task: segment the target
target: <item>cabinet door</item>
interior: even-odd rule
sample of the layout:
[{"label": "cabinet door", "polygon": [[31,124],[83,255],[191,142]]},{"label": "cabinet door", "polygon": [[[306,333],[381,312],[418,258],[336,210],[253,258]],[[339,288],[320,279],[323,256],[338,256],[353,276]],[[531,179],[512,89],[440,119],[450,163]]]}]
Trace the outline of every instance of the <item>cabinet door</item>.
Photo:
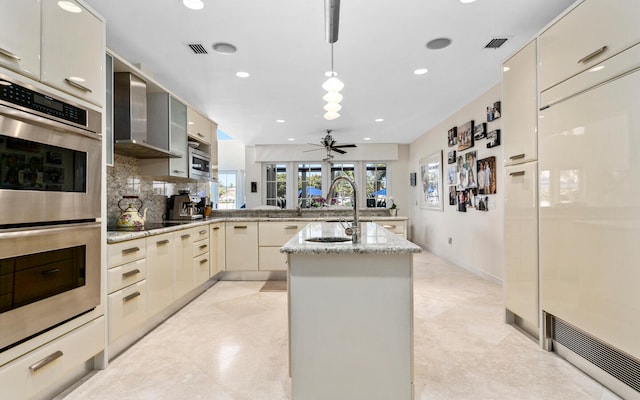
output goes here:
[{"label": "cabinet door", "polygon": [[257,222],[244,222],[242,223],[226,223],[226,271],[258,271],[258,235]]},{"label": "cabinet door", "polygon": [[537,95],[536,72],[536,44],[535,39],[509,59],[503,65],[503,83],[502,106],[503,132],[502,137],[504,149],[504,161],[505,165],[519,164],[537,159]]},{"label": "cabinet door", "polygon": [[194,288],[195,283],[193,265],[194,250],[193,252],[194,239],[197,229],[192,228],[179,231],[174,233],[175,247],[175,298],[178,299]]},{"label": "cabinet door", "polygon": [[108,326],[108,342],[112,343],[122,336],[138,327],[146,321],[147,317],[148,300],[147,293],[147,281],[143,280],[118,291],[108,295],[108,311],[109,315]]},{"label": "cabinet door", "polygon": [[282,253],[279,251],[281,247],[259,247],[259,271],[266,271],[287,270],[287,254]]},{"label": "cabinet door", "polygon": [[210,276],[212,277],[225,268],[225,223],[215,223],[211,224],[210,241]]},{"label": "cabinet door", "polygon": [[193,266],[195,281],[195,287],[203,283],[208,280],[210,276],[210,272],[209,253],[205,253],[198,256],[193,259]]},{"label": "cabinet door", "polygon": [[23,0],[19,1],[3,1],[0,16],[0,65],[7,68],[29,76],[36,79],[40,79],[40,43],[41,33],[40,4],[39,0]]},{"label": "cabinet door", "polygon": [[294,221],[286,221],[284,222],[274,221],[268,222],[259,222],[259,246],[282,246],[301,230],[306,223],[302,223]]},{"label": "cabinet door", "polygon": [[187,118],[188,122],[187,129],[188,137],[207,144],[210,144],[211,140],[211,122],[205,117],[196,111],[189,107],[187,107]]},{"label": "cabinet door", "polygon": [[505,304],[507,309],[527,321],[531,325],[538,327],[539,323],[538,312],[539,308],[538,293],[538,236],[537,199],[537,162],[507,167],[505,172]]},{"label": "cabinet door", "polygon": [[640,13],[640,2],[636,0],[586,0],[540,35],[540,89],[544,90],[580,72],[585,70],[627,48],[636,43],[640,40],[640,25],[637,20]]},{"label": "cabinet door", "polygon": [[146,239],[147,247],[147,275],[149,310],[149,316],[152,317],[164,309],[174,301],[174,250],[173,233],[164,234],[149,237]]},{"label": "cabinet door", "polygon": [[106,90],[104,111],[105,115],[105,134],[104,138],[106,147],[105,163],[109,166],[113,165],[114,152],[113,123],[114,123],[113,116],[114,103],[113,102],[113,89],[114,85],[113,56],[106,54],[105,63]]},{"label": "cabinet door", "polygon": [[185,105],[171,96],[170,101],[169,141],[170,145],[169,150],[173,153],[180,154],[181,158],[173,158],[169,159],[169,165],[170,169],[169,176],[188,178],[188,166],[187,133],[186,129],[187,125],[187,109]]},{"label": "cabinet door", "polygon": [[105,58],[104,25],[101,20],[77,3],[71,0],[79,12],[66,11],[59,6],[57,1],[42,1],[42,43],[41,80],[45,83],[102,107],[104,99],[103,83],[104,79],[104,62]]}]

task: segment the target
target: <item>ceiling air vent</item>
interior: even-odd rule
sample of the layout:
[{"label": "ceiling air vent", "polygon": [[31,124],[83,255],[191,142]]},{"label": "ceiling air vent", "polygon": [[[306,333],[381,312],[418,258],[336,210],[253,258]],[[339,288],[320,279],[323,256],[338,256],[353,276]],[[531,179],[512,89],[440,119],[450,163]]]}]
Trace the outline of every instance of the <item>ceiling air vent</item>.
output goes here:
[{"label": "ceiling air vent", "polygon": [[485,46],[485,48],[492,49],[497,49],[503,45],[508,39],[509,38],[492,38]]},{"label": "ceiling air vent", "polygon": [[187,46],[192,50],[194,54],[208,54],[208,52],[202,44],[198,43],[188,43]]}]

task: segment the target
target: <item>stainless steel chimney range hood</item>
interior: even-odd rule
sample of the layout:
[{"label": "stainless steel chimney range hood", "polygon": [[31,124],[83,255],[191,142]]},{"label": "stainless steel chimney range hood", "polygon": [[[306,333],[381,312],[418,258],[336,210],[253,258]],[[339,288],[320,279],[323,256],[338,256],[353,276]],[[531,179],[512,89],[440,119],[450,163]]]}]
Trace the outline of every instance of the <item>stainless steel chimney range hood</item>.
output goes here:
[{"label": "stainless steel chimney range hood", "polygon": [[141,159],[156,158],[178,158],[182,156],[169,151],[148,140],[147,123],[147,105],[146,82],[134,74],[127,72],[116,72],[114,76],[114,153]]}]

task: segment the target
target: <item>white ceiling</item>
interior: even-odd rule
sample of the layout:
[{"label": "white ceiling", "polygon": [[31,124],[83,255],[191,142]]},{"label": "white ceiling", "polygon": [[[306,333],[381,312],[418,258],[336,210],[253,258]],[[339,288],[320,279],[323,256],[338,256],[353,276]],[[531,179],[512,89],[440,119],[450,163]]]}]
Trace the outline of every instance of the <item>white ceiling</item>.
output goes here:
[{"label": "white ceiling", "polygon": [[[195,11],[185,8],[179,0],[84,0],[107,19],[107,46],[130,62],[152,71],[154,79],[218,123],[219,128],[238,141],[247,145],[319,142],[326,129],[333,129],[334,138],[341,143],[363,143],[363,138],[370,137],[372,143],[410,143],[474,98],[499,82],[502,62],[575,0],[481,0],[465,5],[458,0],[342,0],[340,11],[339,39],[334,46],[334,67],[345,84],[342,117],[328,122],[323,117],[324,73],[330,69],[330,47],[324,36],[324,0],[204,0],[204,10]],[[234,55],[223,55],[213,52],[211,45],[217,42],[233,43],[239,49]],[[442,50],[428,50],[425,43],[439,36],[452,39],[452,45]],[[483,48],[494,37],[510,37],[504,46],[496,50]],[[202,43],[210,54],[196,56],[185,43]],[[422,67],[430,69],[426,75],[416,76],[412,71]],[[238,71],[250,72],[250,77],[242,80],[234,75]],[[375,122],[375,118],[384,118],[384,122]]]}]

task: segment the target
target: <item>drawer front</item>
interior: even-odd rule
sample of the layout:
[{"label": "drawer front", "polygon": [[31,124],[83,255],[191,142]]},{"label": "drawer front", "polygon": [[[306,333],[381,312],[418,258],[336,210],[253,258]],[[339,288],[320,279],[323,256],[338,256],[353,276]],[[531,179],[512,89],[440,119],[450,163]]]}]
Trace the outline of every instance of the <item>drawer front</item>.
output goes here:
[{"label": "drawer front", "polygon": [[306,224],[306,222],[291,221],[293,222],[259,222],[259,246],[282,246],[303,228]]},{"label": "drawer front", "polygon": [[146,259],[141,259],[124,265],[109,269],[107,272],[107,283],[108,293],[112,293],[132,284],[140,281],[146,278]]},{"label": "drawer front", "polygon": [[135,240],[127,241],[108,245],[108,268],[111,268],[120,265],[132,262],[145,257],[146,253],[145,239],[137,239]]},{"label": "drawer front", "polygon": [[69,378],[67,374],[72,370],[80,366],[104,349],[104,317],[100,317],[68,333],[0,368],[0,385],[3,399],[27,399],[42,398],[62,381]]},{"label": "drawer front", "polygon": [[209,227],[205,225],[206,226],[201,226],[193,229],[194,233],[194,241],[198,241],[206,239],[210,238],[209,237]]},{"label": "drawer front", "polygon": [[264,271],[270,271],[287,270],[287,253],[280,253],[280,247],[259,247],[259,270]]},{"label": "drawer front", "polygon": [[147,286],[147,281],[144,280],[126,288],[108,295],[108,313],[109,317],[108,332],[109,343],[112,343],[126,333],[134,329],[144,323],[148,314],[147,309],[148,305]]},{"label": "drawer front", "polygon": [[396,234],[401,236],[405,235],[405,221],[401,220],[396,220],[398,221],[378,221],[377,223],[386,229]]},{"label": "drawer front", "polygon": [[208,255],[209,251],[209,243],[208,239],[204,240],[201,240],[194,243],[193,244],[193,253],[194,257],[206,254]]},{"label": "drawer front", "polygon": [[540,35],[540,89],[544,90],[578,73],[589,69],[598,63],[608,58],[640,41],[640,24],[638,24],[638,15],[640,15],[640,2],[636,0],[586,0]]},{"label": "drawer front", "polygon": [[195,282],[196,286],[197,286],[204,282],[208,280],[210,276],[210,268],[209,253],[203,254],[194,258],[193,261],[194,270],[195,278]]}]

